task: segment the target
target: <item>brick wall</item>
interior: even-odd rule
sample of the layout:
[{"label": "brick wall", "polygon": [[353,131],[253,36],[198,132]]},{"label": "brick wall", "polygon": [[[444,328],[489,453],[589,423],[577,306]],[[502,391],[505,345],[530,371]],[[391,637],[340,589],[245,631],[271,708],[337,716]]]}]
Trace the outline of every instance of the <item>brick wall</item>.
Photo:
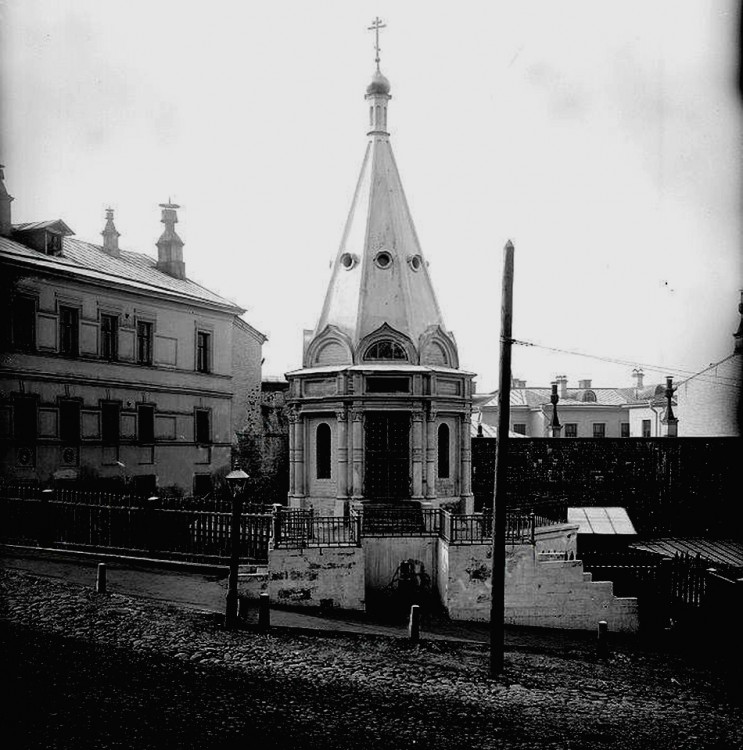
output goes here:
[{"label": "brick wall", "polygon": [[[537,500],[566,499],[571,506],[620,506],[626,508],[639,533],[656,534],[741,536],[743,515],[735,469],[743,452],[743,440],[739,438],[557,439],[530,439],[509,440],[506,496],[510,506]],[[472,441],[473,476],[476,510],[492,502],[493,479],[496,439],[475,437]]]}]

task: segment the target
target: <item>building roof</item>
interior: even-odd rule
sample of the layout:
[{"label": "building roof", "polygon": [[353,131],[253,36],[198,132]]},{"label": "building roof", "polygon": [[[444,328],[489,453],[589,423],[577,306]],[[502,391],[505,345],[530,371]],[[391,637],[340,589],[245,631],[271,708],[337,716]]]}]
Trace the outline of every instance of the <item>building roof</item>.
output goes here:
[{"label": "building roof", "polygon": [[[65,236],[63,240],[62,256],[46,255],[7,237],[0,237],[0,259],[31,267],[43,272],[71,275],[93,282],[123,285],[139,293],[156,294],[189,302],[222,308],[235,314],[243,313],[244,309],[189,279],[175,278],[157,269],[155,259],[145,254],[123,250],[118,257],[106,253],[101,246]],[[58,222],[39,222],[14,225],[15,229],[45,228]]]},{"label": "building roof", "polygon": [[626,510],[621,507],[568,507],[568,523],[579,525],[578,534],[617,535],[636,535],[636,531]]},{"label": "building roof", "polygon": [[[578,407],[617,407],[629,405],[647,405],[648,401],[657,398],[656,390],[658,386],[653,385],[639,390],[633,387],[619,388],[604,387],[578,388],[568,388],[566,397],[560,397],[557,408]],[[515,388],[510,389],[510,406],[537,409],[550,404],[551,388],[547,387],[533,387]],[[498,408],[498,395],[497,391],[490,394],[476,394],[475,403],[479,403],[480,408]],[[587,401],[583,397],[590,391],[595,395],[596,399]]]},{"label": "building roof", "polygon": [[[481,437],[492,438],[497,438],[498,428],[495,426],[477,422],[476,419],[477,415],[473,413],[473,418],[471,423],[470,436],[473,438]],[[509,430],[508,434],[509,438],[525,438],[525,435],[518,433]],[[480,427],[482,431],[480,435]]]},{"label": "building roof", "polygon": [[702,558],[716,564],[736,568],[743,568],[743,543],[727,540],[712,540],[701,538],[687,538],[669,537],[635,542],[631,546],[636,549],[644,550],[659,555],[671,557],[677,554],[686,554],[694,557],[698,554]]},{"label": "building roof", "polygon": [[[354,349],[364,337],[386,324],[406,336],[417,346],[421,335],[433,326],[438,326],[451,337],[446,331],[404,192],[386,128],[386,116],[383,129],[371,131],[359,178],[338,252],[332,267],[332,273],[321,314],[314,332],[315,337],[329,326],[334,326],[349,338]],[[388,94],[376,89],[366,96],[373,99],[378,114],[380,106],[386,110]]]}]

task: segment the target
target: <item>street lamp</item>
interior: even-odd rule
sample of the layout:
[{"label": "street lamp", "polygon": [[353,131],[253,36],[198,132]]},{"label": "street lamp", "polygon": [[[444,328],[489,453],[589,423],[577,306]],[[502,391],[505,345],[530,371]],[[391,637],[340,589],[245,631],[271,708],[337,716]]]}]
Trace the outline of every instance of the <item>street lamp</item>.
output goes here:
[{"label": "street lamp", "polygon": [[666,427],[666,437],[678,437],[678,418],[675,417],[672,407],[672,400],[674,391],[673,384],[673,378],[667,375],[665,393],[667,403],[665,412],[660,422]]},{"label": "street lamp", "polygon": [[249,477],[244,471],[238,469],[230,472],[225,479],[232,496],[231,543],[231,553],[228,583],[228,591],[226,599],[225,627],[234,627],[237,622],[237,615],[238,593],[237,588],[239,561],[240,528],[242,499]]},{"label": "street lamp", "polygon": [[559,401],[558,388],[557,381],[551,383],[551,394],[550,399],[552,406],[552,418],[550,426],[551,436],[554,438],[559,438],[562,428],[558,416],[557,405]]}]

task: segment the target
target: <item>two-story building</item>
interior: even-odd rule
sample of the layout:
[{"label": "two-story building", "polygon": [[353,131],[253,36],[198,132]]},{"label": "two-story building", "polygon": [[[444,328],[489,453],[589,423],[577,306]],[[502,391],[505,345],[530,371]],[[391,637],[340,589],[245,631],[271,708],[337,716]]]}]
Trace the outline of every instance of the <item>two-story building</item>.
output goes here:
[{"label": "two-story building", "polygon": [[[657,437],[664,434],[662,420],[666,404],[664,384],[645,385],[643,370],[635,369],[632,374],[635,385],[628,387],[594,387],[590,379],[578,380],[578,388],[569,388],[567,376],[558,375],[555,380],[558,399],[557,409],[560,426],[559,436],[567,438],[598,438]],[[551,437],[553,412],[551,400],[552,386],[527,386],[526,381],[514,378],[510,392],[510,431],[526,437]],[[486,431],[488,426],[496,427],[498,423],[498,391],[490,394],[475,395],[474,421]]]},{"label": "two-story building", "polygon": [[2,293],[3,345],[0,357],[0,476],[6,480],[47,483],[56,479],[76,480],[93,486],[129,482],[139,493],[170,487],[200,494],[210,489],[214,475],[230,468],[235,434],[251,422],[259,401],[263,335],[240,318],[244,309],[186,278],[182,241],[175,230],[178,205],[161,204],[164,229],[157,243],[158,258],[121,249],[112,210],[108,209],[102,245],[80,241],[63,220],[11,224],[10,201],[0,173],[0,261]]}]

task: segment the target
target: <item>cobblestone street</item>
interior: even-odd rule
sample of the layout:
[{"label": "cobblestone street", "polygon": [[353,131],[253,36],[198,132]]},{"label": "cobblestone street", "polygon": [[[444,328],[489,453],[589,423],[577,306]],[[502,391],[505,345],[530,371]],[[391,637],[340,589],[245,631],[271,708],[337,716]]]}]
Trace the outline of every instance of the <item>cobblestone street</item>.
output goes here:
[{"label": "cobblestone street", "polygon": [[250,631],[225,632],[213,614],[188,611],[114,594],[103,596],[69,582],[44,580],[22,573],[2,571],[2,669],[6,701],[6,747],[25,748],[352,748],[440,747],[447,748],[561,748],[573,750],[619,745],[625,748],[714,748],[732,750],[743,746],[743,711],[728,702],[722,681],[712,672],[665,654],[660,656],[625,644],[615,648],[608,663],[597,662],[588,643],[558,650],[533,648],[509,652],[507,674],[499,682],[487,678],[487,652],[481,645],[430,640],[415,647],[406,641],[376,636],[272,634],[262,635]]}]

